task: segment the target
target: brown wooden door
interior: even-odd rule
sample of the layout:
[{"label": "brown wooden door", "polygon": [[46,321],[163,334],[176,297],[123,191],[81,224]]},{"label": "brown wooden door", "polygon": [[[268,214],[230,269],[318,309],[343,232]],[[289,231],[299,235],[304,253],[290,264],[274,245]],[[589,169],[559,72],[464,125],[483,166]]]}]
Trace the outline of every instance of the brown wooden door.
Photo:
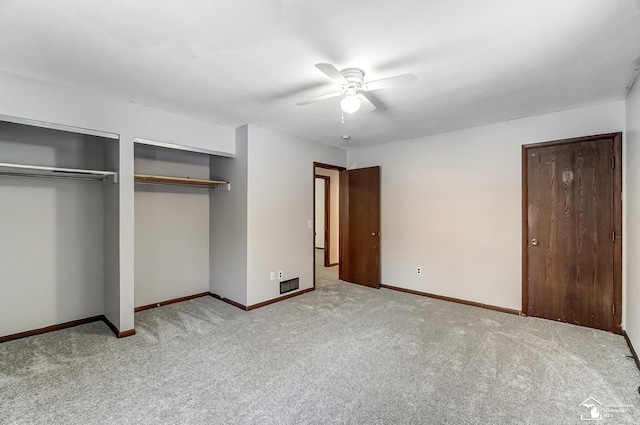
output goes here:
[{"label": "brown wooden door", "polygon": [[614,138],[602,136],[564,143],[525,147],[526,163],[527,234],[526,259],[528,286],[527,303],[524,307],[527,315],[561,321],[610,331],[617,330],[615,321],[617,296],[613,278],[616,273],[615,257],[616,203],[615,189],[616,182]]},{"label": "brown wooden door", "polygon": [[360,169],[341,171],[340,190],[340,257],[339,276],[341,280],[377,288],[380,286],[380,166]]}]

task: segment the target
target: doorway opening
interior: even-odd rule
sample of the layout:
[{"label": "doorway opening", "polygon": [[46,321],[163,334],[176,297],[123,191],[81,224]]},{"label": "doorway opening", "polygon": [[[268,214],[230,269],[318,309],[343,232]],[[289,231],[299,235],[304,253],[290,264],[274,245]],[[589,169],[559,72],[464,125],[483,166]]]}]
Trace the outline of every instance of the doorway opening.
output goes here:
[{"label": "doorway opening", "polygon": [[323,251],[323,265],[328,268],[331,264],[330,258],[331,254],[331,189],[331,177],[323,175],[316,174],[315,179],[315,215],[314,219],[315,225],[315,249]]},{"label": "doorway opening", "polygon": [[328,164],[314,162],[313,166],[314,188],[314,242],[313,246],[314,254],[314,289],[319,281],[326,279],[337,279],[340,254],[340,240],[339,236],[340,222],[340,172],[346,168]]},{"label": "doorway opening", "polygon": [[[381,171],[379,166],[372,166],[347,170],[343,167],[314,162],[313,199],[314,221],[317,226],[318,237],[313,237],[314,263],[314,290],[320,281],[334,282],[338,280],[371,287],[376,289],[380,287],[381,275],[380,259],[381,195]],[[326,181],[321,175],[329,177],[328,190]],[[320,244],[325,245],[322,250],[316,248]],[[329,201],[323,202],[329,192]],[[318,186],[324,186],[324,192]]]}]

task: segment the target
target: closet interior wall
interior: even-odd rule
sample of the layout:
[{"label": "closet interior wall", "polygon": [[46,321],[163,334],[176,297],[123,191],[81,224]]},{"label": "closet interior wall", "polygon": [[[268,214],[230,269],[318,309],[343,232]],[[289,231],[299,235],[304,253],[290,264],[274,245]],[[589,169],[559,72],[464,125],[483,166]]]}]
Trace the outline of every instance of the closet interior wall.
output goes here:
[{"label": "closet interior wall", "polygon": [[[4,336],[91,317],[107,314],[109,300],[118,300],[118,264],[109,253],[117,252],[117,234],[118,218],[117,185],[112,182],[84,181],[43,177],[21,177],[0,175],[0,285],[2,292],[0,299],[0,336]],[[118,140],[114,139],[0,121],[0,162],[25,165],[113,171],[117,172]],[[104,282],[107,274],[112,279],[110,286]]]},{"label": "closet interior wall", "polygon": [[[146,184],[136,183],[135,191],[135,306],[140,307],[209,291],[209,233],[210,226],[209,203],[209,193],[211,189],[185,186]],[[210,177],[209,155],[200,153],[136,143],[134,147],[135,163],[135,173],[139,174],[206,179]]]},{"label": "closet interior wall", "polygon": [[[210,159],[212,180],[224,180],[229,181],[231,190],[227,190],[223,187],[211,192],[210,201],[211,224],[210,231],[210,292],[222,298],[247,306],[248,239],[248,126],[244,126],[237,129],[236,136],[236,153],[234,158],[211,155]],[[268,226],[269,222],[262,225]]]}]

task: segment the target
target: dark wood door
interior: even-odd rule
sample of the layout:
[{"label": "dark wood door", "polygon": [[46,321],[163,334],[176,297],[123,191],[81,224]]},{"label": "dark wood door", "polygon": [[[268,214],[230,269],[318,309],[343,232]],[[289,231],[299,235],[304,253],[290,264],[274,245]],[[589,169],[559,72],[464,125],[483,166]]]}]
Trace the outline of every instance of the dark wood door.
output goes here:
[{"label": "dark wood door", "polygon": [[340,192],[340,257],[339,276],[341,280],[377,288],[380,286],[380,166],[360,169],[341,171]]},{"label": "dark wood door", "polygon": [[526,156],[527,235],[526,258],[528,285],[527,304],[524,309],[527,315],[561,321],[611,331],[615,330],[616,303],[617,299],[614,282],[615,266],[616,195],[616,154],[613,137],[601,137],[556,144],[546,144],[528,147],[523,151]]}]

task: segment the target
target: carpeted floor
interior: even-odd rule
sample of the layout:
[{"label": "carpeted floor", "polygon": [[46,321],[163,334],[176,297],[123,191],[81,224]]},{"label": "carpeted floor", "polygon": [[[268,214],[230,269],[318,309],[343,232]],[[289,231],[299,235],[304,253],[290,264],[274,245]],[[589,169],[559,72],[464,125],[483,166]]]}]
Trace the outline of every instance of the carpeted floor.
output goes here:
[{"label": "carpeted floor", "polygon": [[0,424],[232,424],[578,424],[590,411],[580,405],[591,396],[600,403],[604,424],[640,424],[640,376],[622,336],[541,319],[525,318],[383,289],[377,290],[337,281],[334,269],[319,269],[317,291],[246,313],[209,296],[136,314],[136,336],[118,340],[102,322],[0,344]]}]

